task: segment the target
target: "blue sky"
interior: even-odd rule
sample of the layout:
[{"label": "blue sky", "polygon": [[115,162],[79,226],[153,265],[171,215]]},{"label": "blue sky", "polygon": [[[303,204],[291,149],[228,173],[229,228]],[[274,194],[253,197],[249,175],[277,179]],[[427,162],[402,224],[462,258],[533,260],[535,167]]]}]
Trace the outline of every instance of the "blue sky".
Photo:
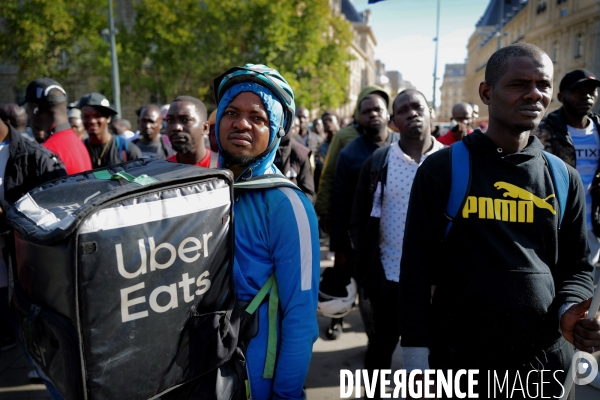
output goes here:
[{"label": "blue sky", "polygon": [[[401,72],[404,79],[410,81],[431,100],[432,96],[435,42],[436,16],[437,0],[388,0],[373,4],[368,4],[368,0],[351,0],[359,12],[368,8],[372,11],[371,18],[371,26],[378,42],[376,49],[376,58],[386,64],[386,70],[397,70]],[[485,0],[441,0],[440,27],[440,37],[438,59],[438,77],[436,103],[439,107],[440,99],[439,88],[441,84],[445,64],[464,62],[467,56],[467,41],[475,29],[475,24],[483,14],[489,2]]]}]

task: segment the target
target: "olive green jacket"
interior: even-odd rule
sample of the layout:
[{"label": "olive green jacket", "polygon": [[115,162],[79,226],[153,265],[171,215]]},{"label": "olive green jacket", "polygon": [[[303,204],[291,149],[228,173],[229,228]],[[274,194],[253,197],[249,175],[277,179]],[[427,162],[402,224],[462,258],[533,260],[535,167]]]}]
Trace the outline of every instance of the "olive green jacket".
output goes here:
[{"label": "olive green jacket", "polygon": [[[329,213],[337,160],[340,152],[346,145],[359,136],[359,132],[356,125],[350,125],[339,130],[334,136],[329,147],[321,174],[315,207],[318,215],[323,216]],[[359,106],[361,101],[367,96],[375,92],[383,97],[386,103],[386,107],[389,106],[389,97],[382,88],[375,86],[368,86],[362,89],[358,97],[354,115],[355,122],[359,120]]]}]

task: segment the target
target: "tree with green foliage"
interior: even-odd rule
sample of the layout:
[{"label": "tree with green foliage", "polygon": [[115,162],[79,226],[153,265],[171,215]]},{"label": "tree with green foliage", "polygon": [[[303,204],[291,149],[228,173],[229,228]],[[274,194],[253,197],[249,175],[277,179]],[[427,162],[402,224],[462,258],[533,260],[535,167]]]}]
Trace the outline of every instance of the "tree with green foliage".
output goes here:
[{"label": "tree with green foliage", "polygon": [[342,17],[332,15],[328,0],[140,0],[135,3],[136,22],[129,30],[121,25],[117,39],[123,49],[119,54],[122,87],[134,93],[146,92],[159,102],[168,102],[177,95],[186,94],[212,101],[212,79],[230,67],[251,63],[262,63],[279,70],[289,82],[296,95],[296,103],[310,108],[335,108],[346,101],[350,56],[348,51],[352,38],[352,27]]},{"label": "tree with green foliage", "polygon": [[106,1],[88,0],[2,0],[0,19],[0,53],[4,64],[15,64],[18,68],[18,84],[23,85],[34,79],[45,76],[61,81],[94,77],[106,80],[110,78],[110,68],[109,47],[102,37],[101,31],[108,27],[108,7]]}]

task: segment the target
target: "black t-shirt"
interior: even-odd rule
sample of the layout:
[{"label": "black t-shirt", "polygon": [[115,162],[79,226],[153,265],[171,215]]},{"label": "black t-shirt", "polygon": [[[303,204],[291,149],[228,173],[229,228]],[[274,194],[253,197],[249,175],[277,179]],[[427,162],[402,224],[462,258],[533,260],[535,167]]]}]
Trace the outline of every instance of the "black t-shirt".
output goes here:
[{"label": "black t-shirt", "polygon": [[92,164],[92,168],[99,168],[109,166],[136,159],[142,158],[142,152],[135,144],[128,142],[126,148],[128,149],[123,152],[119,151],[116,143],[117,139],[114,135],[110,141],[105,144],[93,144],[86,140],[85,143],[91,158]]}]

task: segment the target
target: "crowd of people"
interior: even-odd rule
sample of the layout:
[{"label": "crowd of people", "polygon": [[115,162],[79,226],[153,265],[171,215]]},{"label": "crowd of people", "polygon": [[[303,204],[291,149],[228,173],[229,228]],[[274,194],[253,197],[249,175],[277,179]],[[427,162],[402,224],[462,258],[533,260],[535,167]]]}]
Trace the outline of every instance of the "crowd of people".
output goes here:
[{"label": "crowd of people", "polygon": [[[436,136],[434,114],[424,94],[414,88],[402,91],[392,99],[381,87],[367,86],[360,93],[351,119],[327,110],[311,121],[311,110],[293,103],[293,92],[278,72],[261,65],[258,75],[252,64],[228,71],[214,82],[218,108],[209,114],[202,100],[181,94],[166,106],[147,104],[137,109],[137,131],[117,113],[103,94],[91,93],[69,105],[65,89],[50,78],[37,79],[27,86],[24,108],[14,103],[0,107],[0,171],[2,179],[1,215],[22,195],[49,179],[142,158],[155,158],[207,168],[229,168],[238,182],[269,174],[281,174],[298,187],[241,194],[235,203],[235,289],[240,300],[250,300],[273,272],[279,286],[282,339],[274,377],[262,376],[267,335],[264,329],[248,348],[248,372],[253,398],[303,398],[312,345],[317,338],[316,309],[332,319],[325,331],[329,340],[343,339],[343,318],[358,303],[369,341],[364,363],[367,371],[390,369],[392,356],[401,338],[403,368],[412,369],[562,370],[557,381],[564,381],[574,348],[592,353],[600,349],[600,319],[585,319],[593,291],[593,273],[600,254],[600,212],[594,213],[600,194],[600,117],[593,113],[600,83],[591,72],[579,69],[562,76],[557,96],[563,107],[545,116],[553,94],[553,67],[550,58],[536,46],[520,43],[497,50],[488,62],[478,95],[488,109],[489,121],[479,121],[477,105],[459,102],[452,109],[452,128]],[[319,278],[320,237],[328,237],[333,265]],[[7,265],[3,263],[0,278],[3,298],[7,299]],[[3,325],[3,347],[15,341],[13,331]],[[10,246],[10,229],[5,226],[2,246]],[[546,393],[560,394],[560,384],[548,385]],[[266,311],[261,309],[261,324],[266,324]],[[564,168],[552,169],[557,159]],[[4,316],[9,303],[2,300]]]}]

